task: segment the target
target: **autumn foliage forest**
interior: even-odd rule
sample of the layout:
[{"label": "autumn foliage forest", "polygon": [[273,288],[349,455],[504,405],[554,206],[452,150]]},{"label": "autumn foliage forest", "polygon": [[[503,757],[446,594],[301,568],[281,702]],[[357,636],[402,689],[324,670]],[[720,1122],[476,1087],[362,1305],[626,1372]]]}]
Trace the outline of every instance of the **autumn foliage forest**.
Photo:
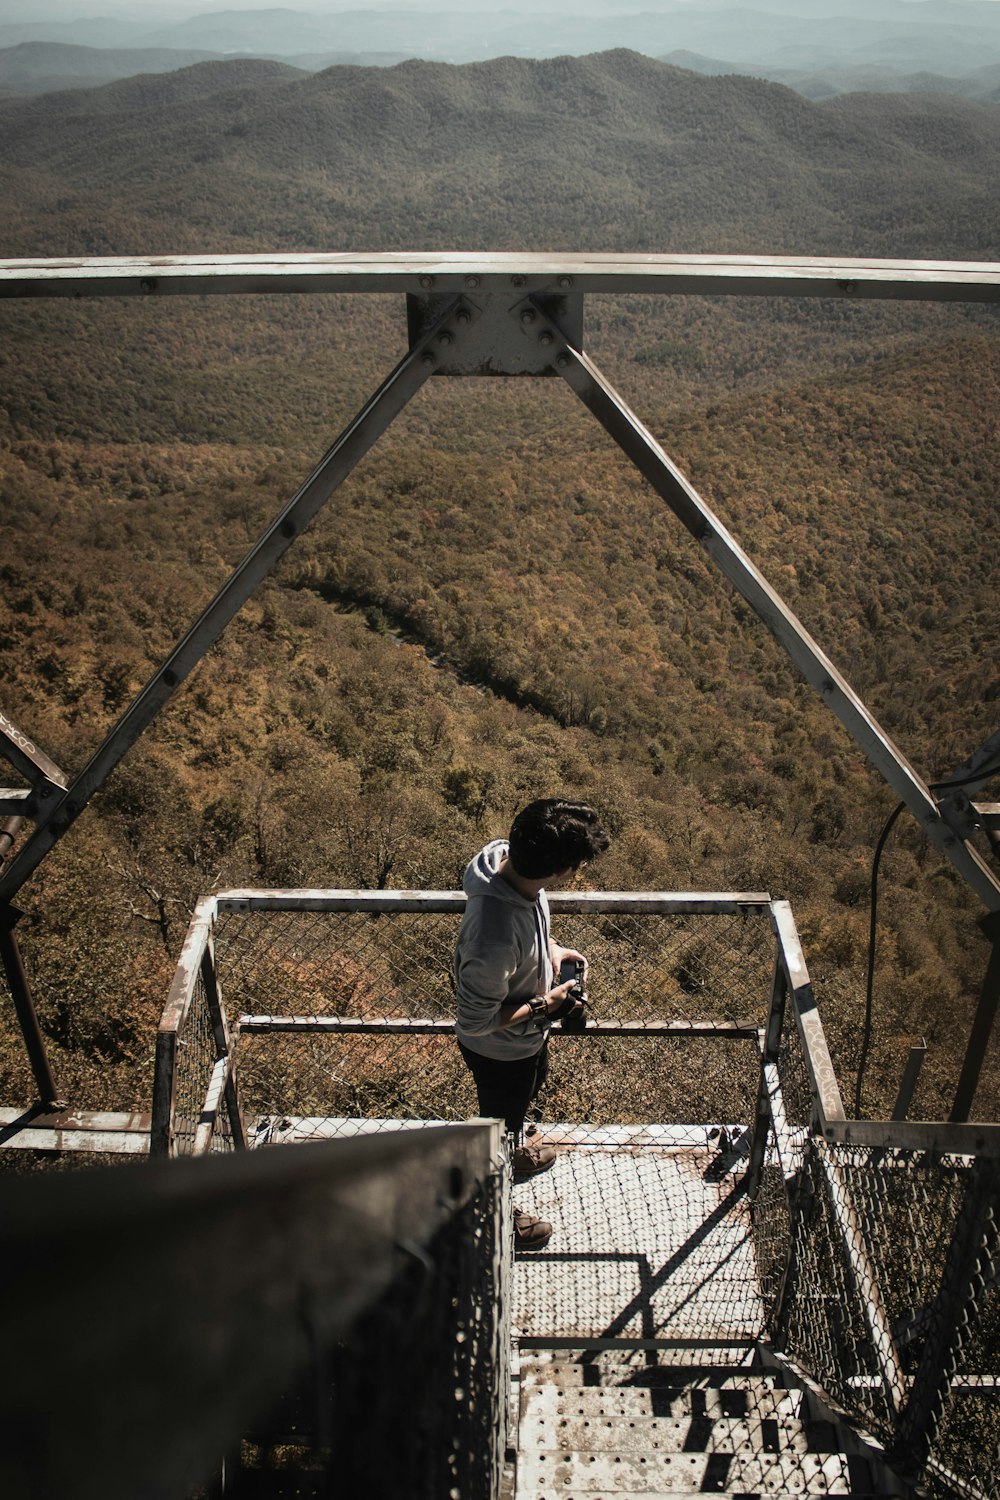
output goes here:
[{"label": "autumn foliage forest", "polygon": [[[470,854],[529,797],[562,791],[594,800],[616,834],[612,850],[586,878],[604,889],[763,889],[792,900],[846,1096],[859,1058],[873,845],[895,799],[763,628],[560,381],[431,381],[302,537],[22,893],[21,936],[62,1092],[81,1108],[148,1108],[155,1027],[193,902],[207,890],[237,885],[453,888]],[[989,259],[997,253],[1000,108],[936,96],[846,96],[820,106],[753,79],[698,77],[624,52],[589,58],[291,75],[276,65],[216,64],[38,100],[0,100],[2,256],[388,248],[660,250]],[[997,729],[1000,665],[996,592],[1000,330],[992,308],[635,296],[587,302],[586,346],[929,782],[946,776]],[[402,301],[356,296],[6,302],[0,309],[0,634],[4,711],[69,772],[77,769],[406,345]],[[906,817],[882,861],[874,1049],[863,1102],[871,1115],[890,1109],[910,1044],[929,1042],[914,1116],[947,1114],[986,957],[975,898]],[[33,1090],[7,1001],[0,995],[0,1100],[28,1104]],[[990,1057],[975,1114],[997,1117],[1000,1051]]]}]

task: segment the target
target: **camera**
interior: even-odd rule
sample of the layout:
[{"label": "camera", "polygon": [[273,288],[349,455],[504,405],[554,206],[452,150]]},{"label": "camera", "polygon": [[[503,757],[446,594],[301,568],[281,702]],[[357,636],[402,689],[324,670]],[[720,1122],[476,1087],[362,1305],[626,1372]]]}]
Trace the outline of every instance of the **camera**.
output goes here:
[{"label": "camera", "polygon": [[557,1017],[561,1022],[563,1030],[573,1033],[584,1032],[587,1023],[586,1010],[587,1002],[583,986],[585,967],[583,960],[565,958],[561,964],[558,979],[560,985],[572,980],[574,984],[568,993],[565,1005],[561,1007]]}]

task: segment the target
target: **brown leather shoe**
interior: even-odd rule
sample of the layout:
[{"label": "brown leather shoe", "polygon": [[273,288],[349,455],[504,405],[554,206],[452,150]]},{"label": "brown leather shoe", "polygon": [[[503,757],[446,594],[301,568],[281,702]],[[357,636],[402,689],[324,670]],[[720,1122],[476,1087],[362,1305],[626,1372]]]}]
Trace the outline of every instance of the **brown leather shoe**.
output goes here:
[{"label": "brown leather shoe", "polygon": [[515,1207],[513,1211],[514,1223],[514,1242],[516,1250],[538,1250],[548,1243],[553,1231],[551,1223],[523,1211]]},{"label": "brown leather shoe", "polygon": [[519,1181],[534,1176],[551,1168],[556,1158],[556,1153],[553,1148],[539,1143],[518,1146],[513,1153],[514,1180]]}]

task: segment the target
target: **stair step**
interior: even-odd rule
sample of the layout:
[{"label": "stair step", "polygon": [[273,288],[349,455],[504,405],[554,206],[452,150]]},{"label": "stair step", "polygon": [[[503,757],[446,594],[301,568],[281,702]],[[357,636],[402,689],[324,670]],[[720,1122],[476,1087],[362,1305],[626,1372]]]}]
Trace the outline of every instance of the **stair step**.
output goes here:
[{"label": "stair step", "polygon": [[836,1435],[831,1424],[769,1417],[669,1419],[639,1415],[604,1417],[559,1417],[532,1412],[521,1417],[518,1440],[524,1451],[540,1450],[583,1453],[642,1454],[657,1453],[775,1455],[784,1453],[807,1454],[828,1454],[837,1451]]},{"label": "stair step", "polygon": [[746,1390],[691,1387],[575,1387],[522,1385],[521,1406],[522,1413],[538,1413],[553,1417],[580,1418],[612,1418],[652,1417],[660,1419],[739,1419],[753,1417],[759,1420],[774,1418],[795,1420],[801,1416],[803,1400],[801,1392],[767,1387]]},{"label": "stair step", "polygon": [[786,1389],[773,1374],[738,1368],[706,1368],[663,1362],[649,1365],[632,1361],[609,1365],[598,1361],[528,1358],[522,1353],[519,1363],[520,1379],[526,1385],[584,1388],[635,1386],[728,1390]]},{"label": "stair step", "polygon": [[533,1491],[568,1497],[578,1490],[586,1495],[604,1491],[612,1494],[675,1491],[682,1493],[724,1493],[728,1490],[764,1492],[769,1498],[777,1493],[851,1495],[851,1479],[847,1457],[841,1454],[760,1454],[650,1453],[642,1455],[535,1451],[521,1446],[518,1463],[518,1500]]}]

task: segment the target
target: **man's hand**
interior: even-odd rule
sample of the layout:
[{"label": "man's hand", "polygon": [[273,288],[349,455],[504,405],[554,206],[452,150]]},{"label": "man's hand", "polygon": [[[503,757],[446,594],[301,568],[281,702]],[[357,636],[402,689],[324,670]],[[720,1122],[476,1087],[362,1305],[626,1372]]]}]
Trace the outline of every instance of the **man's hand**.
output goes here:
[{"label": "man's hand", "polygon": [[589,970],[589,965],[584,955],[578,951],[570,948],[564,948],[557,944],[554,940],[550,940],[550,951],[554,974],[558,976],[561,965],[566,958],[584,963],[584,985],[586,982]]}]

